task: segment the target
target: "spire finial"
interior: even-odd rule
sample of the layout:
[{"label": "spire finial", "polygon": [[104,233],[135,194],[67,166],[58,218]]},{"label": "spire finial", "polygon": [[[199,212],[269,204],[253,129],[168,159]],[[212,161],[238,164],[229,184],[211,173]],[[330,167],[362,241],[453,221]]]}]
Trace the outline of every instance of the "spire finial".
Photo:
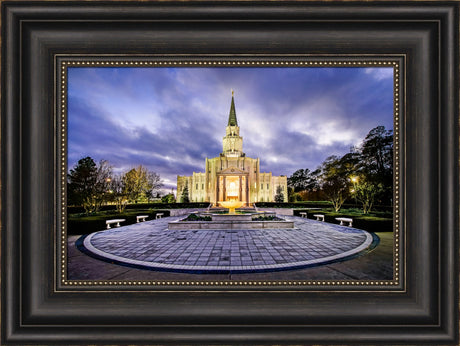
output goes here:
[{"label": "spire finial", "polygon": [[230,111],[229,115],[228,126],[238,126],[237,121],[235,108],[234,99],[234,92],[232,88],[232,97]]}]

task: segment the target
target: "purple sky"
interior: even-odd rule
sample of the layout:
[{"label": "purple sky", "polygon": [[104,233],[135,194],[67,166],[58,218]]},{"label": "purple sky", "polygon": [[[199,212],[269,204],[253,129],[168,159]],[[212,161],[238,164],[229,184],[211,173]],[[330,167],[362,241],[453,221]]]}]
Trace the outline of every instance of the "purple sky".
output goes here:
[{"label": "purple sky", "polygon": [[96,161],[107,159],[117,172],[124,172],[140,164],[160,174],[166,189],[175,187],[177,175],[187,175],[203,171],[205,158],[218,156],[222,149],[222,138],[225,134],[231,99],[231,90],[235,90],[235,104],[240,133],[243,138],[243,149],[247,156],[261,159],[261,171],[290,176],[296,170],[302,168],[315,169],[327,156],[346,154],[352,145],[358,145],[372,128],[382,124],[388,129],[393,129],[393,68],[148,68],[93,68],[71,67],[68,73],[68,164],[71,169],[81,157],[90,156]]}]

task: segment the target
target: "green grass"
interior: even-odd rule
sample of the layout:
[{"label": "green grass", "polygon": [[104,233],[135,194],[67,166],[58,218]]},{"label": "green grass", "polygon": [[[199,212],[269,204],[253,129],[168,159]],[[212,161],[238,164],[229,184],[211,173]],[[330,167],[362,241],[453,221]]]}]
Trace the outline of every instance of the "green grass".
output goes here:
[{"label": "green grass", "polygon": [[299,209],[294,211],[294,215],[299,216],[299,212],[306,211],[309,219],[316,219],[313,214],[324,214],[325,218],[325,222],[333,223],[335,224],[340,223],[334,218],[341,217],[353,218],[353,227],[371,232],[389,232],[393,231],[393,218],[392,213],[381,211],[374,211],[368,214],[364,215],[361,209],[354,208],[342,209],[337,213],[333,208],[323,208],[325,209],[313,210],[305,210]]},{"label": "green grass", "polygon": [[[194,208],[206,208],[209,206],[209,202],[201,202],[179,203],[167,203],[156,202],[152,203],[135,203],[126,205],[126,210],[135,210],[166,209],[171,209]],[[67,209],[69,214],[84,213],[84,208],[76,206],[68,206]],[[105,205],[101,206],[100,211],[111,211],[116,212],[116,206],[112,204],[113,205]]]},{"label": "green grass", "polygon": [[[295,202],[280,203],[274,202],[256,202],[257,207],[262,208],[291,208],[295,209],[304,208],[332,208],[332,203],[328,201],[299,201]],[[376,205],[373,207],[373,211],[384,211],[392,214],[393,207],[384,205]],[[352,209],[361,210],[361,206],[356,204],[346,203],[342,205],[342,209]]]},{"label": "green grass", "polygon": [[[121,214],[113,210],[102,211],[92,215],[78,214],[72,214],[68,215],[67,228],[67,235],[74,235],[87,234],[106,229],[106,225],[105,221],[109,219],[127,219],[121,225],[125,226],[136,223],[136,215],[148,215],[147,221],[153,219],[157,213],[163,213],[165,217],[170,215],[168,210],[148,208],[150,209],[127,209]],[[315,219],[314,214],[324,214],[326,222],[337,224],[336,217],[348,217],[353,219],[353,227],[365,230],[371,232],[389,232],[393,231],[393,217],[391,212],[385,211],[374,211],[364,216],[361,209],[353,208],[342,209],[337,213],[331,208],[323,208],[318,210],[298,209],[294,209],[294,215],[299,216],[299,212],[306,211],[309,219]]]},{"label": "green grass", "polygon": [[262,208],[292,208],[313,207],[324,207],[324,208],[332,205],[331,202],[327,201],[300,201],[296,202],[258,202],[256,203],[257,207]]},{"label": "green grass", "polygon": [[68,215],[67,226],[67,235],[73,235],[88,234],[106,229],[106,220],[113,219],[125,219],[126,221],[120,224],[123,226],[136,223],[136,215],[148,215],[147,221],[148,220],[154,219],[157,213],[163,213],[163,216],[169,216],[169,210],[137,209],[138,210],[129,209],[131,210],[126,209],[123,213],[117,213],[115,210],[103,211],[91,215],[79,214],[72,214]]}]

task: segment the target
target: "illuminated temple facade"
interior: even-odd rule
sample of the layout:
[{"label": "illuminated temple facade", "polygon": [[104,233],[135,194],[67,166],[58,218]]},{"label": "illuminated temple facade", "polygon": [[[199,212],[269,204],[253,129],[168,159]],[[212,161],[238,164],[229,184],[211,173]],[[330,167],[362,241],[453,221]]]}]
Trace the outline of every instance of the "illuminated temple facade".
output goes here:
[{"label": "illuminated temple facade", "polygon": [[285,201],[287,203],[287,176],[273,176],[271,172],[266,173],[260,172],[260,160],[247,157],[243,151],[243,138],[241,137],[236,115],[233,91],[226,133],[223,139],[223,151],[218,157],[205,159],[205,172],[193,172],[193,176],[177,176],[177,197],[179,202],[186,185],[189,192],[189,201],[194,202],[210,202],[213,206],[217,206],[219,201],[225,201],[229,199],[236,199],[244,202],[247,207],[256,202],[273,202],[279,185]]}]

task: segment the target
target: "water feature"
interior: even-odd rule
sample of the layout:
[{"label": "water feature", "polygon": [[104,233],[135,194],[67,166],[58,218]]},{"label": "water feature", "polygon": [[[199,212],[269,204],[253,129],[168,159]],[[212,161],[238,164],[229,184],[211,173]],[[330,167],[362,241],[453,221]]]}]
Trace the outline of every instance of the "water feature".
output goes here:
[{"label": "water feature", "polygon": [[229,210],[227,213],[212,213],[212,209],[205,212],[197,212],[191,214],[186,218],[168,223],[168,229],[173,230],[207,229],[212,230],[241,229],[275,229],[294,228],[294,222],[285,220],[276,216],[275,212],[248,212],[237,214],[234,209],[242,207],[245,203],[234,198],[218,203]]},{"label": "water feature", "polygon": [[229,209],[228,215],[234,215],[236,214],[235,211],[236,208],[239,208],[244,205],[244,202],[237,200],[237,198],[230,198],[226,201],[222,201],[218,202],[219,204],[225,208]]}]

